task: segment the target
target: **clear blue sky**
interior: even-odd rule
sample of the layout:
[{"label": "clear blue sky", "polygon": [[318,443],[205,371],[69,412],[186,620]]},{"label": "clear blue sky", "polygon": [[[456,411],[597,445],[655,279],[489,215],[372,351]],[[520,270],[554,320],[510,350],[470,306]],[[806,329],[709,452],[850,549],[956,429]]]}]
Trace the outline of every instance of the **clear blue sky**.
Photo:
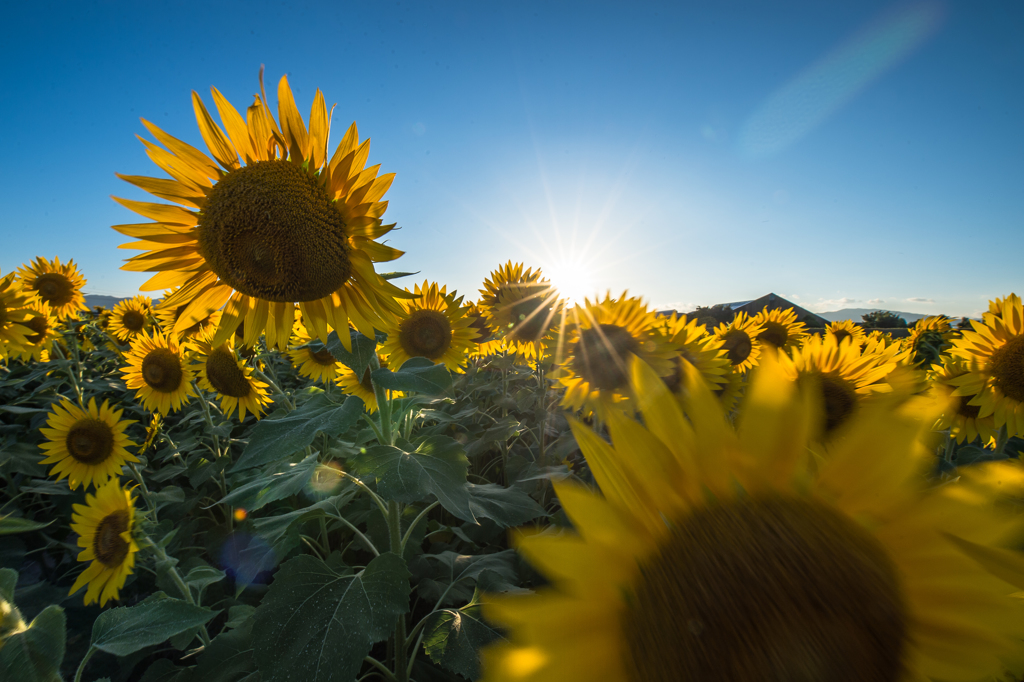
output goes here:
[{"label": "clear blue sky", "polygon": [[135,136],[147,134],[138,117],[146,117],[176,136],[202,146],[190,103],[193,88],[208,102],[214,84],[240,109],[253,101],[260,64],[266,64],[269,91],[286,72],[305,117],[318,86],[343,127],[353,120],[372,141],[370,162],[397,173],[386,218],[402,226],[390,243],[408,253],[388,268],[415,271],[474,297],[489,271],[509,258],[554,271],[583,263],[592,289],[630,290],[662,308],[749,299],[773,291],[817,311],[873,306],[925,313],[976,314],[990,297],[1024,291],[1024,4],[1016,0],[900,3],[864,1],[669,3],[401,2],[15,3],[6,10],[0,119],[5,132],[0,170],[3,274],[36,256],[76,258],[94,293],[130,295],[146,276],[120,271],[123,238],[108,226],[140,220],[108,196],[144,197],[113,174],[160,175]]}]

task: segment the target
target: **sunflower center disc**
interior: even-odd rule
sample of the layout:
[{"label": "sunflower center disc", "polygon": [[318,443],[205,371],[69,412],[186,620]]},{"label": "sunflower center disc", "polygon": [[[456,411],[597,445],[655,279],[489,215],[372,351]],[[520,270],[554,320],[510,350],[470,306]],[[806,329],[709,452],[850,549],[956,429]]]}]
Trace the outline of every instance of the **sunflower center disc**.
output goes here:
[{"label": "sunflower center disc", "polygon": [[777,348],[782,348],[788,342],[788,332],[785,326],[776,322],[766,322],[765,329],[762,333],[758,335],[758,339],[768,343]]},{"label": "sunflower center disc", "polygon": [[156,391],[167,393],[173,392],[179,388],[183,377],[183,373],[180,358],[167,348],[158,348],[149,352],[143,360],[141,368],[142,377],[147,384]]},{"label": "sunflower center disc", "polygon": [[840,345],[843,340],[850,338],[852,338],[852,334],[845,330],[841,329],[833,332],[834,338],[835,336],[837,346]]},{"label": "sunflower center disc", "polygon": [[38,344],[45,336],[49,329],[49,323],[46,315],[36,315],[20,323],[18,323],[30,329],[35,333],[26,335],[26,341],[30,344]]},{"label": "sunflower center disc", "polygon": [[128,512],[124,510],[117,510],[104,517],[100,522],[96,530],[93,540],[93,550],[97,560],[109,568],[115,568],[120,566],[129,553],[130,545],[119,536],[127,530],[130,518]]},{"label": "sunflower center disc", "polygon": [[[371,371],[369,365],[364,371],[362,378],[360,381],[360,386],[371,393],[375,392],[372,382]],[[384,366],[382,362],[381,364],[382,368]]]},{"label": "sunflower center disc", "polygon": [[72,458],[87,465],[97,465],[106,460],[113,453],[114,437],[110,426],[101,420],[89,418],[78,421],[71,427],[65,439],[65,447]]},{"label": "sunflower center disc", "polygon": [[958,415],[962,416],[966,419],[976,419],[980,413],[980,406],[970,405],[969,402],[974,396],[959,396],[958,401],[958,406],[957,411]]},{"label": "sunflower center disc", "polygon": [[639,342],[623,327],[610,324],[602,324],[580,331],[580,337],[573,348],[572,370],[590,384],[591,389],[608,390],[615,390],[623,388],[628,385],[628,358],[640,349]]},{"label": "sunflower center disc", "polygon": [[995,384],[1007,397],[1024,403],[1024,335],[1019,335],[1012,338],[1004,345],[993,352],[990,365]]},{"label": "sunflower center disc", "polygon": [[217,392],[225,396],[240,398],[246,397],[250,393],[251,387],[243,370],[239,368],[232,353],[227,349],[225,344],[213,350],[207,357],[206,364],[206,371],[207,379]]},{"label": "sunflower center disc", "polygon": [[122,317],[122,325],[128,330],[136,333],[142,331],[145,324],[145,317],[137,311],[129,310]]},{"label": "sunflower center disc", "polygon": [[753,341],[747,333],[741,330],[734,329],[729,331],[725,334],[722,348],[726,351],[728,358],[733,365],[737,365],[743,363],[750,355],[753,349]]},{"label": "sunflower center disc", "polygon": [[403,349],[411,357],[424,357],[434,361],[441,358],[451,345],[453,333],[451,325],[448,319],[443,313],[433,310],[416,310],[407,318],[402,321],[399,326],[399,341]]},{"label": "sunflower center disc", "polygon": [[825,374],[820,376],[820,388],[825,410],[825,429],[826,433],[830,432],[846,421],[857,407],[857,394],[846,380],[836,376]]},{"label": "sunflower center disc", "polygon": [[75,289],[71,281],[63,275],[56,273],[44,273],[36,278],[34,287],[43,301],[54,307],[59,307],[70,303],[74,297]]},{"label": "sunflower center disc", "polygon": [[348,236],[343,218],[318,180],[309,176],[300,166],[284,159],[258,162],[227,173],[211,190],[199,221],[199,251],[219,278],[236,290],[259,299],[278,302],[313,301],[329,295],[344,285],[352,274]]},{"label": "sunflower center disc", "polygon": [[547,331],[550,323],[551,313],[548,303],[553,294],[551,287],[545,284],[515,285],[499,293],[498,298],[511,302],[499,302],[498,308],[510,318],[508,336],[517,341],[524,342],[537,342]]},{"label": "sunflower center disc", "polygon": [[482,344],[490,340],[494,333],[487,323],[486,319],[482,315],[476,314],[471,314],[472,321],[470,327],[478,332],[478,338],[474,341],[478,344]]},{"label": "sunflower center disc", "polygon": [[318,350],[309,352],[309,357],[317,364],[323,366],[333,366],[339,361],[325,348]]},{"label": "sunflower center disc", "polygon": [[892,682],[902,677],[908,618],[896,572],[885,550],[863,529],[825,505],[799,499],[769,498],[737,501],[697,510],[672,528],[655,555],[640,566],[634,593],[626,608],[621,626],[626,639],[625,668],[634,682],[675,682],[679,680],[709,680],[738,682]]}]

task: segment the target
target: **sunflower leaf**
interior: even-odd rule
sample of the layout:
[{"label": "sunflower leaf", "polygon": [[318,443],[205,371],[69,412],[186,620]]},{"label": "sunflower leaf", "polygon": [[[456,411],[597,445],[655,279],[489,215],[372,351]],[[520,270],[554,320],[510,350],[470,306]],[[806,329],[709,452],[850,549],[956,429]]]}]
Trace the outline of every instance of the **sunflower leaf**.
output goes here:
[{"label": "sunflower leaf", "polygon": [[215,504],[225,504],[251,512],[257,510],[269,503],[299,492],[304,488],[314,474],[319,453],[314,453],[299,462],[275,466],[269,471],[258,473],[254,480],[233,490]]},{"label": "sunflower leaf", "polygon": [[394,371],[384,368],[374,370],[371,374],[372,381],[386,389],[391,390],[416,392],[431,395],[438,395],[448,392],[452,389],[452,382],[451,373],[444,364],[436,364],[425,358],[416,357],[406,361],[398,371]]},{"label": "sunflower leaf", "polygon": [[63,609],[52,604],[42,611],[26,629],[6,637],[0,653],[0,679],[22,682],[58,682],[61,678],[59,672],[65,653],[65,617]]},{"label": "sunflower leaf", "polygon": [[419,441],[413,450],[413,444],[402,441],[398,442],[401,447],[382,445],[369,448],[353,458],[352,462],[358,474],[371,475],[375,479],[378,493],[386,499],[406,503],[416,502],[430,494],[434,495],[446,510],[465,521],[476,522],[470,504],[471,500],[466,485],[468,462],[461,444],[446,436],[429,436]]},{"label": "sunflower leaf", "polygon": [[193,605],[178,599],[164,598],[142,603],[135,606],[112,608],[101,613],[94,622],[92,633],[92,646],[103,651],[119,656],[126,656],[145,647],[161,643],[179,633],[205,624],[219,612]]},{"label": "sunflower leaf", "polygon": [[357,376],[362,376],[372,359],[377,345],[377,340],[367,337],[356,331],[351,330],[351,351],[346,349],[339,338],[336,331],[330,332],[326,345],[328,351],[340,362],[353,370]]},{"label": "sunflower leaf", "polygon": [[328,395],[321,393],[315,395],[297,409],[278,419],[263,419],[256,425],[241,457],[230,471],[235,472],[279,461],[310,445],[318,432],[323,432],[333,437],[342,434],[360,418],[364,410],[363,400],[351,395],[342,405],[333,401]]},{"label": "sunflower leaf", "polygon": [[525,492],[517,488],[506,488],[496,483],[482,484],[482,485],[467,483],[466,486],[470,496],[470,506],[476,518],[488,518],[502,527],[510,527],[519,525],[538,517],[547,515],[543,507]]},{"label": "sunflower leaf", "polygon": [[458,609],[446,609],[433,613],[428,619],[424,627],[424,636],[423,647],[431,660],[450,671],[472,680],[478,679],[480,675],[480,660],[479,649],[503,637],[499,631],[484,621],[479,604],[472,604]]},{"label": "sunflower leaf", "polygon": [[374,643],[387,638],[399,615],[407,612],[410,592],[409,573],[403,560],[395,554],[385,553],[375,558],[361,571],[353,574],[336,560],[328,563],[309,555],[301,555],[282,565],[254,617],[252,643],[255,660],[264,679],[293,679],[314,682],[354,679]]}]

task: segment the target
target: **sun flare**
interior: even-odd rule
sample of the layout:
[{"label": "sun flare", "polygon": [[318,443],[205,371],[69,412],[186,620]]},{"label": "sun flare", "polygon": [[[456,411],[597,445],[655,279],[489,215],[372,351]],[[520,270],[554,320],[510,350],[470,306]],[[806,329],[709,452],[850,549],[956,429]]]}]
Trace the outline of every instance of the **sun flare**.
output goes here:
[{"label": "sun flare", "polygon": [[572,306],[578,303],[582,303],[585,298],[594,294],[597,290],[597,286],[593,278],[593,270],[581,261],[572,261],[564,260],[544,268],[544,272],[558,292],[566,301],[567,305]]}]

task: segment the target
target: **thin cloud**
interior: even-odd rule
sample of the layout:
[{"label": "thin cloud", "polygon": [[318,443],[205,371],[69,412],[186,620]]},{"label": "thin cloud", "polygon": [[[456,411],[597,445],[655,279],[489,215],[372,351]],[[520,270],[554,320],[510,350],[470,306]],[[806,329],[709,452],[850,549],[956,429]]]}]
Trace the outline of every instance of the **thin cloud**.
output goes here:
[{"label": "thin cloud", "polygon": [[885,299],[876,298],[875,299],[871,299],[867,301],[868,304],[875,305],[885,303]]},{"label": "thin cloud", "polygon": [[935,300],[933,299],[915,297],[906,299],[908,302],[917,303],[935,303]]}]

